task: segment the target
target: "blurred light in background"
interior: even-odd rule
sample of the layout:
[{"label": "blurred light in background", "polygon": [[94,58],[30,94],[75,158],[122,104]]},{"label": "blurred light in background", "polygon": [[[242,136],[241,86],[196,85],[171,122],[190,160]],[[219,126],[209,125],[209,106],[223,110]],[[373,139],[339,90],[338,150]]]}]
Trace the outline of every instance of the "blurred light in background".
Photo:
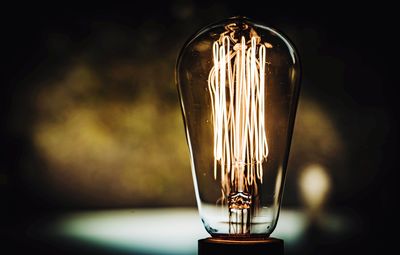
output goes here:
[{"label": "blurred light in background", "polygon": [[325,169],[321,165],[317,164],[312,164],[314,165],[310,165],[303,169],[300,175],[299,184],[302,197],[306,205],[311,212],[315,212],[319,210],[325,201],[328,193],[330,189],[330,179]]},{"label": "blurred light in background", "polygon": [[[121,95],[115,96],[119,88],[106,83],[99,76],[90,66],[82,64],[70,68],[62,78],[40,90],[37,97],[37,120],[34,126],[33,139],[36,149],[48,167],[45,179],[51,188],[80,202],[105,206],[132,205],[179,205],[192,203],[192,190],[187,149],[181,119],[181,115],[177,102],[172,104],[165,100],[160,99],[160,93],[145,87],[143,91],[135,93],[128,100],[124,100]],[[167,84],[159,84],[161,91],[175,90]],[[134,86],[128,78],[126,87]],[[121,72],[111,68],[109,72]],[[140,86],[146,86],[144,81]]]}]

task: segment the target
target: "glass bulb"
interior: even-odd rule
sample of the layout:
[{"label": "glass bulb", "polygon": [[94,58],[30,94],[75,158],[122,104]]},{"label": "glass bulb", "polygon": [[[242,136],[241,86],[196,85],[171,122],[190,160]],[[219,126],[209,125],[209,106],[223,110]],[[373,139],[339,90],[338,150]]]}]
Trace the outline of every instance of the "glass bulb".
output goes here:
[{"label": "glass bulb", "polygon": [[200,215],[206,229],[213,237],[267,237],[274,230],[278,218],[299,91],[300,65],[298,56],[293,46],[285,36],[273,29],[256,23],[244,17],[234,17],[205,27],[188,40],[181,51],[177,61],[176,77],[191,159],[191,165],[196,198]]}]

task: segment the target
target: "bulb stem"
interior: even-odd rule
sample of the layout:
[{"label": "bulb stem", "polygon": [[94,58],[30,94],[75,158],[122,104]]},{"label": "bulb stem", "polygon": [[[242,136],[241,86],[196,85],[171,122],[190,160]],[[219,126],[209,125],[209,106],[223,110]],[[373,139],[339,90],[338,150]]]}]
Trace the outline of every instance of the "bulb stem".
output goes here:
[{"label": "bulb stem", "polygon": [[228,197],[229,217],[229,235],[250,235],[251,225],[252,197],[250,194],[243,192],[236,192],[238,193],[233,193]]}]

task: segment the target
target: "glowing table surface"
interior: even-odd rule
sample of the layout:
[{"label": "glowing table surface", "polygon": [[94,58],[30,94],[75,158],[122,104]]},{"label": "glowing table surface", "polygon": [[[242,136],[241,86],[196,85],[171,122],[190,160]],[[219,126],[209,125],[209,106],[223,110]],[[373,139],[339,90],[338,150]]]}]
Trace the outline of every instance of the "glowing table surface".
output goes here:
[{"label": "glowing table surface", "polygon": [[[52,244],[71,245],[90,251],[101,251],[101,253],[124,254],[197,254],[197,240],[209,236],[202,224],[196,208],[164,208],[162,209],[126,209],[76,212],[64,214],[50,221],[39,223],[31,227],[28,231],[30,235],[48,242]],[[272,236],[285,240],[285,249],[295,246],[297,242],[301,241],[302,235],[306,230],[308,222],[307,217],[299,211],[282,210],[278,224]]]}]

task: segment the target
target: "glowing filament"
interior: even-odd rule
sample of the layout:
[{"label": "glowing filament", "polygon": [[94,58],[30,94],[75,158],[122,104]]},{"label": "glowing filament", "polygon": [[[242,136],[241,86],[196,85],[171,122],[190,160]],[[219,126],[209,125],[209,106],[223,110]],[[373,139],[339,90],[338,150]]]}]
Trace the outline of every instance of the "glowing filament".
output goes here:
[{"label": "glowing filament", "polygon": [[265,77],[266,47],[262,44],[257,44],[258,37],[252,37],[248,44],[244,37],[231,48],[229,36],[224,36],[213,44],[213,59],[214,65],[210,71],[208,82],[212,111],[214,137],[213,141],[214,149],[214,176],[216,180],[218,173],[218,162],[220,166],[222,187],[225,192],[229,193],[233,188],[235,192],[244,192],[248,186],[253,186],[258,180],[262,183],[263,173],[262,163],[268,157],[268,148],[265,121]]}]

